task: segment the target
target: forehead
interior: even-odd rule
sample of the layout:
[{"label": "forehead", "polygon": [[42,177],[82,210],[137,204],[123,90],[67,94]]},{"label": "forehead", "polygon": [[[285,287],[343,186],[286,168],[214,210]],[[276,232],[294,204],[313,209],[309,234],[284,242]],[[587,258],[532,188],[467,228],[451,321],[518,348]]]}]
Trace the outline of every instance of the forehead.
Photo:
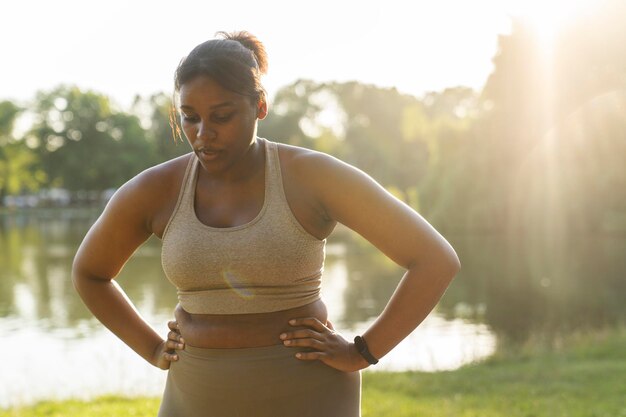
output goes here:
[{"label": "forehead", "polygon": [[198,108],[211,107],[228,102],[234,105],[238,105],[247,101],[243,95],[231,91],[224,88],[212,78],[205,76],[197,76],[181,86],[179,92],[180,106],[190,107],[198,109]]}]

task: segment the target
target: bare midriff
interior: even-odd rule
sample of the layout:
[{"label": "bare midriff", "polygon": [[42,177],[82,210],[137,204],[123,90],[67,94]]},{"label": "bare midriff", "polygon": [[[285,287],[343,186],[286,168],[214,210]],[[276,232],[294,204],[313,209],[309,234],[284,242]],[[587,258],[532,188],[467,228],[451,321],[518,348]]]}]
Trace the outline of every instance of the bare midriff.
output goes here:
[{"label": "bare midriff", "polygon": [[290,319],[312,317],[316,318],[322,323],[326,324],[327,318],[327,310],[323,300],[319,299],[312,303],[296,308],[267,313],[237,314],[220,315],[210,314],[191,314],[185,311],[179,304],[175,311],[175,317],[179,327],[180,334],[184,338],[186,345],[204,348],[243,348],[267,346],[282,344],[280,337],[281,333],[295,330],[302,327],[292,326],[288,323]]}]

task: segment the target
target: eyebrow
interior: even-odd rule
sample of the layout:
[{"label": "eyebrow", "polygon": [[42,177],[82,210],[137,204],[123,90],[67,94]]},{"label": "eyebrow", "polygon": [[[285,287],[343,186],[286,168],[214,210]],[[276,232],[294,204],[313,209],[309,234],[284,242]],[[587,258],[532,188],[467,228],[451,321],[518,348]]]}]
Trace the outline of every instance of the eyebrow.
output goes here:
[{"label": "eyebrow", "polygon": [[[231,101],[226,101],[228,102],[224,102],[208,107],[212,110],[220,108],[227,107],[235,106],[235,103]],[[180,107],[181,110],[194,110],[193,106],[183,104]]]}]

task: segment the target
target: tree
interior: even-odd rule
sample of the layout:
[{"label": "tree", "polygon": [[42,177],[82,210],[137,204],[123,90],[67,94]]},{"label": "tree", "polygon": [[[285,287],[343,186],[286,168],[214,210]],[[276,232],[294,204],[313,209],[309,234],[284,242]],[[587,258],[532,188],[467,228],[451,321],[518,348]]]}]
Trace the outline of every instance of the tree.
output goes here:
[{"label": "tree", "polygon": [[164,93],[156,93],[147,98],[136,97],[132,109],[133,113],[139,117],[145,127],[146,131],[145,137],[153,150],[155,163],[159,163],[179,156],[192,151],[184,137],[178,137],[174,130],[175,128],[174,124],[178,116],[173,105],[172,99]]},{"label": "tree", "polygon": [[419,120],[420,128],[406,128],[407,121],[423,111],[423,104],[414,97],[402,94],[396,90],[353,82],[341,83],[318,83],[308,80],[300,80],[278,91],[273,104],[274,112],[260,125],[260,134],[296,145],[311,148],[332,154],[362,169],[408,202],[424,175],[428,158],[428,139],[421,134],[429,130],[422,128],[421,123],[428,123],[427,117]]},{"label": "tree", "polygon": [[145,133],[136,116],[114,111],[107,97],[91,91],[84,92],[75,87],[61,86],[50,92],[40,92],[37,96],[35,110],[39,117],[29,134],[28,140],[33,144],[48,177],[46,183],[48,187],[64,187],[73,191],[84,190],[102,190],[112,187],[117,187],[134,175],[153,164],[154,160],[153,153],[145,137]]},{"label": "tree", "polygon": [[26,190],[36,190],[43,178],[42,172],[37,169],[37,159],[35,154],[27,147],[23,141],[14,137],[13,133],[15,120],[22,113],[23,109],[11,102],[4,101],[0,103],[0,202],[2,202],[4,197],[8,194],[18,194]]}]

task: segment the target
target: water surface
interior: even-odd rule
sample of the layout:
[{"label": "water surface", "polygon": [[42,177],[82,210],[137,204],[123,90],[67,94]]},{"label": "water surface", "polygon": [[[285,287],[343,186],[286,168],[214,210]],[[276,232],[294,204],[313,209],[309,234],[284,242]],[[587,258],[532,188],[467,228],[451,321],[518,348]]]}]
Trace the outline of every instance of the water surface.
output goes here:
[{"label": "water surface", "polygon": [[[5,358],[0,385],[0,406],[4,407],[49,398],[89,398],[107,393],[130,395],[159,395],[164,387],[166,373],[149,365],[108,331],[91,315],[77,295],[71,283],[70,270],[74,254],[83,236],[98,214],[98,210],[65,210],[4,214],[0,216],[0,331],[5,342],[0,347],[0,355]],[[349,338],[364,331],[381,311],[402,275],[403,271],[361,239],[346,234],[346,230],[339,230],[336,237],[329,239],[322,291],[322,296],[328,306],[329,316],[339,331]],[[372,370],[415,370],[434,371],[454,368],[489,355],[495,349],[495,338],[487,325],[477,320],[447,315],[434,311],[423,323]],[[167,326],[177,302],[175,289],[162,272],[160,260],[160,241],[153,237],[138,250],[117,279],[122,287],[147,321],[165,337]]]}]

